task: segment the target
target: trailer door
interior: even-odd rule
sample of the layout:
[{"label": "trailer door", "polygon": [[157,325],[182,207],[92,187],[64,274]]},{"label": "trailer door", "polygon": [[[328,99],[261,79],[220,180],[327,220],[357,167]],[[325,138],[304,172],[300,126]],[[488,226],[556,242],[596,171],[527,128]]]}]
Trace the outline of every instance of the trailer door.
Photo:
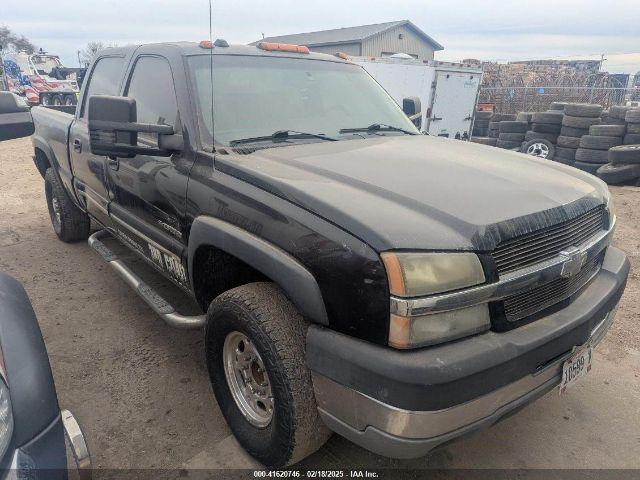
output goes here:
[{"label": "trailer door", "polygon": [[450,138],[467,138],[471,136],[472,120],[481,78],[481,74],[477,73],[446,71],[436,71],[436,77],[434,97],[428,128],[428,134],[436,136],[444,136]]}]

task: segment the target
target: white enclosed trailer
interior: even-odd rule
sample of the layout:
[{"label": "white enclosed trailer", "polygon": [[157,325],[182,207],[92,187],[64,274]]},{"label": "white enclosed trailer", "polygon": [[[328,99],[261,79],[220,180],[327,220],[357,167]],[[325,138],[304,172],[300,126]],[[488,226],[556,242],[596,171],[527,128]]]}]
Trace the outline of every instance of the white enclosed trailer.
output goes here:
[{"label": "white enclosed trailer", "polygon": [[404,98],[417,97],[421,100],[422,112],[421,130],[431,135],[462,139],[467,139],[471,136],[473,120],[482,76],[481,68],[470,65],[445,62],[416,60],[402,54],[386,58],[360,57],[349,57],[349,60],[362,66],[383,86],[400,106]]}]

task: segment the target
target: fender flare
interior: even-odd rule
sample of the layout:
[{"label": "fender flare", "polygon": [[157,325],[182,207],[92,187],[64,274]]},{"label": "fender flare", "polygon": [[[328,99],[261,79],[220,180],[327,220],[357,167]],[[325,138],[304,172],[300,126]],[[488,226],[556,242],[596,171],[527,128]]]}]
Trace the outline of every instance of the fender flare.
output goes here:
[{"label": "fender flare", "polygon": [[58,173],[59,166],[56,158],[51,148],[44,139],[36,134],[32,135],[32,143],[35,151],[37,149],[42,151],[47,158],[51,167]]},{"label": "fender flare", "polygon": [[188,265],[191,284],[194,287],[194,260],[197,249],[202,246],[211,246],[219,249],[237,258],[259,271],[280,286],[288,297],[305,317],[317,323],[328,325],[328,319],[321,291],[313,275],[299,262],[289,254],[280,248],[249,232],[232,224],[213,217],[205,216],[199,216],[194,220],[190,232],[188,250]]}]

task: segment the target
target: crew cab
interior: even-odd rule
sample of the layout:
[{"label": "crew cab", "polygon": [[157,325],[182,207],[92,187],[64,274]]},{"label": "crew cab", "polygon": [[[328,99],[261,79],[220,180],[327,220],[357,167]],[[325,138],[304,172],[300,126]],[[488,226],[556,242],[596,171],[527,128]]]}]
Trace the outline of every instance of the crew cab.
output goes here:
[{"label": "crew cab", "polygon": [[[608,187],[597,178],[564,165],[475,144],[421,135],[410,119],[420,119],[420,101],[406,98],[401,109],[363,69],[340,56],[311,53],[306,47],[267,43],[241,47],[218,42],[153,44],[101,51],[90,67],[74,115],[59,109],[33,107],[35,162],[45,181],[45,192],[53,227],[61,241],[87,240],[167,323],[180,328],[204,328],[207,365],[215,396],[232,431],[248,452],[268,466],[291,465],[318,449],[333,431],[376,453],[399,458],[421,457],[440,444],[495,422],[554,388],[567,389],[591,368],[592,350],[610,327],[629,272],[629,260],[610,244],[616,221]],[[151,288],[102,241],[111,235],[142,257],[200,304],[202,315],[183,315]],[[91,222],[101,229],[90,237]]]}]

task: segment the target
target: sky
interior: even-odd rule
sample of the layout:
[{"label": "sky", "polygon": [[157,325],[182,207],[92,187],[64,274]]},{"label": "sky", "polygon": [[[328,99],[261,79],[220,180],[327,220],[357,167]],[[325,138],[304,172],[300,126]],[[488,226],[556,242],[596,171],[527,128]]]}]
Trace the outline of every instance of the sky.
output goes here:
[{"label": "sky", "polygon": [[[394,1],[372,0],[325,0],[313,2],[302,0],[213,0],[213,38],[225,38],[231,43],[247,43],[261,38],[262,34],[270,36],[408,19],[444,46],[445,50],[436,54],[438,60],[459,61],[465,58],[500,61],[539,59],[599,59],[601,54],[605,54],[604,70],[614,73],[634,73],[640,70],[640,0],[522,0],[518,1],[480,0],[472,1],[450,0],[412,0]],[[7,0],[0,0],[0,23],[27,37],[38,46],[59,55],[68,66],[77,66],[77,51],[91,41],[101,41],[118,45],[179,40],[198,41],[209,37],[208,0],[31,0],[27,3]]]}]

